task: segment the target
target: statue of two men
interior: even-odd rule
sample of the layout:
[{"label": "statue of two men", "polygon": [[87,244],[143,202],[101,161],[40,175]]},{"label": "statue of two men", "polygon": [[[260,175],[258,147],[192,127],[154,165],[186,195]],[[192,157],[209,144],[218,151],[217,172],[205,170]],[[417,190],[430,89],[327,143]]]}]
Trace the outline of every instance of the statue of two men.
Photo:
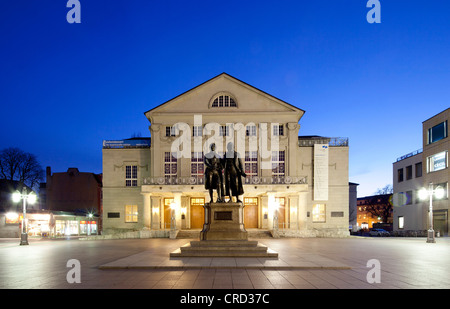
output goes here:
[{"label": "statue of two men", "polygon": [[210,197],[210,201],[213,202],[213,189],[217,190],[218,198],[216,202],[225,202],[224,196],[229,196],[229,202],[232,202],[232,196],[236,197],[236,202],[241,202],[238,197],[244,193],[243,186],[242,177],[246,177],[239,154],[233,149],[233,144],[230,142],[227,146],[227,152],[222,159],[215,151],[215,144],[211,144],[211,151],[204,156],[205,170],[205,188],[209,190]]}]

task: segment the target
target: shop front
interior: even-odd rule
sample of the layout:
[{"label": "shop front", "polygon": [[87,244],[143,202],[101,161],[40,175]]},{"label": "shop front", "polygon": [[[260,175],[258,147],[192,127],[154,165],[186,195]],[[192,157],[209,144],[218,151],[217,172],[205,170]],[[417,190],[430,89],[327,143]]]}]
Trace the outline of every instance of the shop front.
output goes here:
[{"label": "shop front", "polygon": [[[40,212],[31,212],[26,214],[26,222],[27,232],[29,236],[42,237],[80,236],[83,235],[98,235],[98,217],[94,216],[88,217],[87,216],[68,212]],[[9,213],[5,215],[5,226],[10,230],[17,230],[17,233],[10,233],[7,235],[15,235],[12,237],[19,237],[22,226],[22,213]]]}]

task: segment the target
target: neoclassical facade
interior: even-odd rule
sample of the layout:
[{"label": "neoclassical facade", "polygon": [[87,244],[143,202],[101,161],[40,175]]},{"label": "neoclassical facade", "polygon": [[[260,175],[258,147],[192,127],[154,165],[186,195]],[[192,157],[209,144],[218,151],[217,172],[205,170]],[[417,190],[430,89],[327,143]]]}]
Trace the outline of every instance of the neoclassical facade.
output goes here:
[{"label": "neoclassical facade", "polygon": [[299,122],[305,112],[301,109],[281,100],[227,74],[223,73],[194,88],[144,113],[150,123],[149,127],[151,138],[138,138],[116,141],[103,141],[103,229],[106,234],[122,231],[180,229],[200,229],[204,221],[203,205],[209,201],[209,194],[204,185],[204,157],[208,152],[211,144],[215,143],[217,152],[223,155],[230,141],[239,154],[247,176],[244,180],[244,194],[241,198],[244,204],[244,221],[246,229],[260,229],[277,230],[282,236],[348,236],[349,219],[348,142],[347,138],[330,138],[314,136],[299,136],[300,127]]}]

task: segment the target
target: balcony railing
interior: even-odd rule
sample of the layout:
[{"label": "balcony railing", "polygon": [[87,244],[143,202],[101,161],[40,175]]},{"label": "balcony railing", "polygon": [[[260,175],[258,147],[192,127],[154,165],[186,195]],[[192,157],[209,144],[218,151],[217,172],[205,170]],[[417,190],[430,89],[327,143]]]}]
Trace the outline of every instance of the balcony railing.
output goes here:
[{"label": "balcony railing", "polygon": [[423,152],[423,149],[419,149],[415,151],[414,151],[400,157],[398,157],[396,162],[398,162],[410,157],[414,156]]},{"label": "balcony railing", "polygon": [[[251,185],[269,185],[282,184],[286,185],[295,184],[307,184],[307,176],[273,176],[267,177],[249,176],[245,178],[244,184]],[[204,176],[194,176],[192,177],[147,177],[143,179],[143,185],[204,185]]]},{"label": "balcony railing", "polygon": [[313,137],[299,137],[298,140],[298,146],[303,147],[310,147],[315,145],[313,144],[328,144],[328,146],[333,147],[348,147],[349,143],[348,144],[349,141],[347,137],[323,137],[315,136]]}]

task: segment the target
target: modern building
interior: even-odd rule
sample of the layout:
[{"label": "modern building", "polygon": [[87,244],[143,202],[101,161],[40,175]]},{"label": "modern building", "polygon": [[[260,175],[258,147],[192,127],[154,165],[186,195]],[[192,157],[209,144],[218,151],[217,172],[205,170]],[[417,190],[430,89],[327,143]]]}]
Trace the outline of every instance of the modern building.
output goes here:
[{"label": "modern building", "polygon": [[393,164],[393,189],[394,193],[392,201],[393,205],[393,216],[394,214],[393,227],[394,231],[401,231],[409,233],[405,231],[425,231],[427,228],[427,219],[428,208],[424,207],[424,202],[419,199],[419,191],[423,186],[423,158],[422,149],[420,149],[398,158]]},{"label": "modern building", "polygon": [[[450,140],[448,137],[448,124],[450,120],[450,108],[449,108],[423,122],[423,186],[427,189],[430,185],[435,189],[439,187],[444,189],[444,197],[433,199],[433,220],[434,230],[442,235],[448,235],[449,227],[448,213],[450,206],[448,195],[448,185],[450,178],[450,174],[448,154],[450,147]],[[426,202],[427,206],[430,203]]]},{"label": "modern building", "polygon": [[426,120],[422,123],[423,131],[422,141],[423,143],[423,149],[408,154],[398,159],[393,165],[394,211],[394,230],[407,235],[412,233],[416,234],[425,235],[430,226],[429,220],[430,208],[430,203],[429,198],[422,200],[419,197],[419,190],[423,188],[443,189],[443,197],[437,198],[434,194],[432,202],[433,226],[434,230],[442,236],[448,235],[449,226],[448,213],[449,209],[448,188],[448,184],[450,177],[450,171],[448,163],[448,153],[450,146],[450,141],[448,137],[448,124],[450,116],[450,108],[449,108]]},{"label": "modern building", "polygon": [[299,136],[300,121],[305,111],[229,75],[223,73],[194,88],[144,113],[150,123],[149,127],[151,138],[137,138],[122,140],[104,140],[103,145],[103,232],[108,233],[145,230],[164,230],[174,226],[178,229],[201,229],[204,222],[204,204],[210,201],[209,195],[204,185],[204,158],[210,150],[210,144],[215,143],[218,154],[224,155],[230,142],[239,154],[247,176],[244,181],[244,221],[246,229],[277,229],[282,235],[315,236],[345,236],[349,234],[349,220],[348,139],[313,136]]}]

